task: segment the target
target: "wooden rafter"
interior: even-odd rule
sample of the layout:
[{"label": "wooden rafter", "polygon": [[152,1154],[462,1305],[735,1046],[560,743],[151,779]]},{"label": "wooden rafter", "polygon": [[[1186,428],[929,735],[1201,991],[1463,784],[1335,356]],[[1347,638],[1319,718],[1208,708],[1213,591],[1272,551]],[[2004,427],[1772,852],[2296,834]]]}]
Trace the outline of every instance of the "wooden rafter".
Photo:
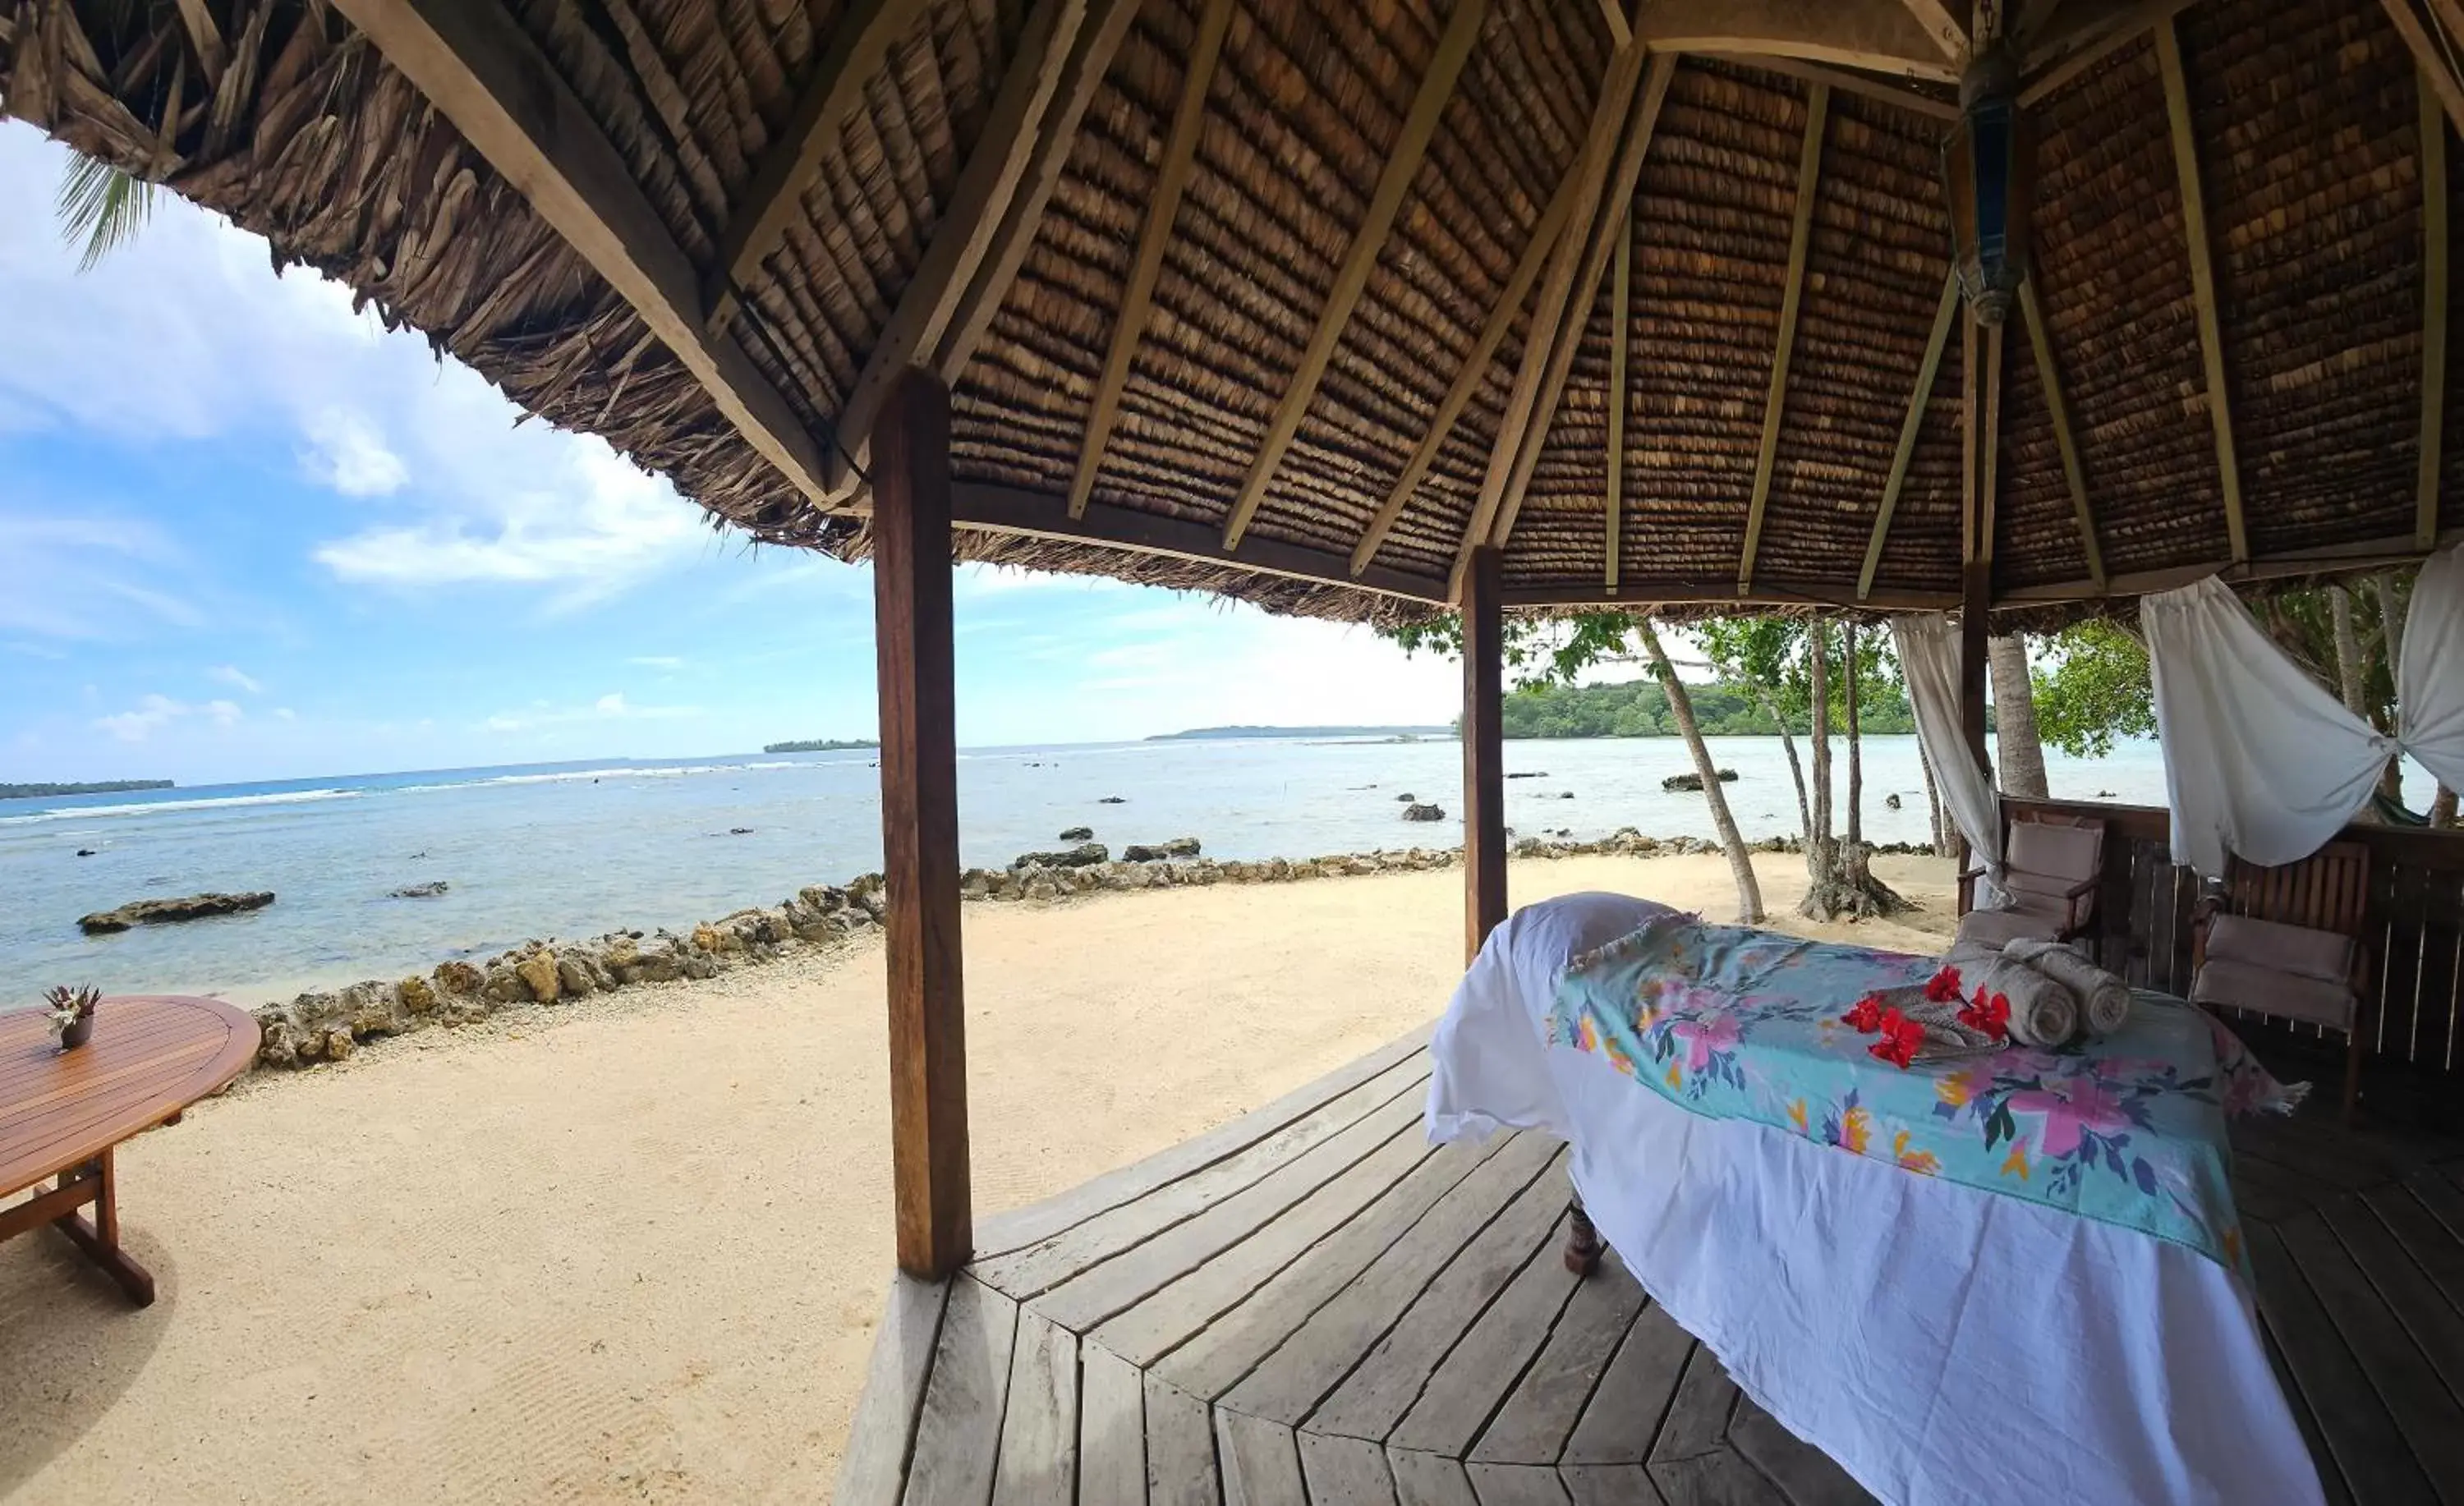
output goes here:
[{"label": "wooden rafter", "polygon": [[1027,169],[1065,65],[1087,16],[1086,0],[1040,0],[1030,13],[978,142],[956,184],[933,237],[840,408],[835,424],[840,453],[833,457],[833,490],[849,489],[848,459],[862,460],[868,453],[874,422],[891,388],[936,342],[987,252]]},{"label": "wooden rafter", "polygon": [[2043,583],[2010,589],[2001,599],[2007,603],[2090,600],[2105,595],[2139,596],[2173,589],[2206,578],[2230,572],[2236,582],[2330,573],[2348,575],[2416,562],[2441,546],[2464,541],[2464,528],[2449,528],[2425,547],[2412,533],[2282,554],[2257,556],[2239,567],[2229,561],[2211,561],[2110,576],[2103,589],[2087,580]]},{"label": "wooden rafter", "polygon": [[1612,592],[1617,587],[1620,568],[1623,482],[1626,466],[1625,433],[1630,398],[1632,214],[1631,204],[1618,218],[1613,259],[1611,313],[1611,363],[1608,396],[1607,476],[1604,525],[1604,587]]},{"label": "wooden rafter", "polygon": [[1998,529],[2000,435],[2005,351],[2005,323],[1995,323],[1982,328],[1984,412],[1979,457],[1980,481],[1978,557],[1990,567],[1994,558]]},{"label": "wooden rafter", "polygon": [[1969,37],[1967,30],[1954,15],[1950,7],[1942,0],[1901,0],[1904,7],[1946,58],[1955,62],[1964,59],[1969,50]]},{"label": "wooden rafter", "polygon": [[855,0],[838,21],[827,48],[800,90],[794,111],[781,135],[768,145],[720,242],[715,267],[703,297],[711,329],[723,329],[737,308],[733,293],[778,246],[819,163],[863,99],[865,87],[883,66],[894,38],[918,21],[919,10],[899,0]]},{"label": "wooden rafter", "polygon": [[2027,75],[2017,100],[2023,108],[2034,105],[2079,76],[2118,49],[2154,27],[2167,24],[2192,0],[2068,0],[2060,14],[2060,25],[2049,27],[2042,37],[2029,36],[2022,61]]},{"label": "wooden rafter", "polygon": [[1369,525],[1351,558],[1353,575],[1365,571],[1422,480],[1474,393],[1485,379],[1489,366],[1554,246],[1564,231],[1582,185],[1584,163],[1579,157],[1559,185],[1474,343],[1418,447]]},{"label": "wooden rafter", "polygon": [[1829,86],[1836,92],[1859,95],[1918,115],[1947,122],[1960,119],[1958,107],[1954,100],[1922,92],[1895,79],[1780,55],[1712,52],[1697,55]]},{"label": "wooden rafter", "polygon": [[[1586,336],[1617,229],[1623,223],[1678,59],[1674,54],[1655,56],[1606,189],[1606,195],[1588,236],[1566,316],[1557,325],[1529,420],[1525,427],[1488,542],[1503,548],[1512,534],[1574,360]],[[1454,575],[1460,578],[1462,558]]]},{"label": "wooden rafter", "polygon": [[1063,498],[992,485],[960,482],[954,487],[953,520],[962,529],[1106,545],[1209,564],[1223,564],[1290,578],[1350,586],[1426,603],[1440,603],[1446,600],[1446,581],[1391,568],[1374,567],[1354,574],[1344,555],[1254,534],[1228,551],[1214,525],[1092,501],[1073,518]]},{"label": "wooden rafter", "polygon": [[[1505,592],[1505,605],[1517,608],[1556,607],[1597,610],[1603,603],[1680,605],[1706,604],[1731,610],[1738,605],[1733,579],[1722,572],[1709,577],[1676,577],[1628,572],[1615,589],[1604,591],[1595,582],[1573,582],[1515,587]],[[1937,611],[1956,608],[1962,600],[1957,592],[1883,589],[1873,593],[1868,600],[1856,600],[1845,594],[1760,585],[1747,605],[1775,607],[1811,605],[1848,606],[1912,611]]]},{"label": "wooden rafter", "polygon": [[2237,564],[2250,558],[2227,384],[2225,360],[2199,168],[2181,54],[2174,22],[2168,18],[2154,30],[2182,202],[2187,256],[2189,266],[2203,360],[2208,407],[2214,438],[2232,557]]},{"label": "wooden rafter", "polygon": [[1961,307],[1956,273],[1947,275],[1925,350],[1912,392],[1859,578],[1856,600],[1861,602],[1868,599],[1912,456],[1925,417],[1951,325]]},{"label": "wooden rafter", "polygon": [[1784,295],[1738,574],[1737,595],[1749,595],[1775,462],[1777,445],[1784,413],[1788,374],[1799,315],[1830,98],[1828,86],[1817,84],[1811,89],[1802,144]]},{"label": "wooden rafter", "polygon": [[802,419],[732,338],[711,335],[702,324],[699,283],[692,267],[621,155],[507,10],[495,5],[442,0],[337,0],[338,9],[452,124],[631,308],[696,380],[744,439],[797,488],[818,503],[827,496],[821,454]]},{"label": "wooden rafter", "polygon": [[1652,0],[1635,21],[1635,40],[1655,51],[1765,55],[1794,57],[1937,82],[1957,82],[1958,65],[1901,0]]},{"label": "wooden rafter", "polygon": [[1119,405],[1150,312],[1153,294],[1172,233],[1179,202],[1193,167],[1212,81],[1233,9],[1232,0],[1205,0],[1182,88],[1149,197],[1136,251],[1114,325],[1106,362],[1093,398],[1080,456],[1069,492],[1068,512],[1074,517],[1083,515],[1118,414]]},{"label": "wooden rafter", "polygon": [[2446,120],[2429,68],[2419,68],[2420,176],[2423,189],[2424,264],[2423,367],[2416,494],[2416,542],[2426,550],[2434,543],[2438,527],[2450,314],[2449,276],[2451,260]]},{"label": "wooden rafter", "polygon": [[1623,48],[1631,42],[1633,33],[1631,21],[1625,12],[1624,0],[1597,0],[1597,4],[1617,48]]},{"label": "wooden rafter", "polygon": [[1982,375],[1981,327],[1971,313],[1963,310],[1959,319],[1962,341],[1961,436],[1962,444],[1962,562],[1964,572],[1980,561],[1980,498],[1982,488],[1979,431],[1985,416],[1981,386]]},{"label": "wooden rafter", "polygon": [[1454,8],[1345,258],[1297,370],[1291,376],[1227,521],[1222,538],[1227,549],[1237,548],[1261,504],[1315,395],[1342,334],[1384,248],[1396,215],[1419,170],[1424,153],[1486,16],[1486,0],[1455,0]]},{"label": "wooden rafter", "polygon": [[1618,146],[1629,124],[1644,57],[1643,48],[1634,45],[1613,55],[1586,137],[1565,229],[1551,251],[1528,326],[1515,380],[1501,418],[1479,496],[1458,549],[1457,578],[1472,548],[1487,538],[1511,473],[1525,426],[1529,423],[1559,323],[1566,316],[1579,266]]},{"label": "wooden rafter", "polygon": [[[2424,85],[2435,92],[2450,120],[2464,131],[2464,90],[2441,43],[2411,7],[2410,0],[2383,0],[2383,8],[2415,59]],[[2464,11],[2454,0],[2433,0],[2433,9],[2442,13],[2440,24],[2460,41],[2464,41],[2464,17],[2450,17],[2447,12]]]},{"label": "wooden rafter", "polygon": [[2019,302],[2067,485],[2090,578],[2101,586],[2105,574],[2092,508],[2060,382],[2057,364],[2033,281],[2020,283]]}]

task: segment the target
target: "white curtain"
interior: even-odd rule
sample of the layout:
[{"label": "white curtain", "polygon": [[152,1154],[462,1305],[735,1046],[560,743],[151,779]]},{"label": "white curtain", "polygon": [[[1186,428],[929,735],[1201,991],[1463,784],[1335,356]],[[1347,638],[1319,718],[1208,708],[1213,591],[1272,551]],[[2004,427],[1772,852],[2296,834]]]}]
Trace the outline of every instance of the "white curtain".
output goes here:
[{"label": "white curtain", "polygon": [[2008,899],[2001,889],[2003,870],[2002,831],[1997,798],[1990,773],[1976,757],[1961,728],[1959,634],[1946,614],[1893,617],[1891,625],[1925,758],[1932,766],[1945,804],[1959,831],[1985,866],[1987,886],[1980,903],[1996,908]]},{"label": "white curtain", "polygon": [[2144,598],[2141,614],[2149,657],[2158,729],[2167,769],[2173,859],[2211,877],[2223,875],[2229,853],[2266,866],[2295,862],[2316,852],[2366,803],[2395,743],[2370,728],[2282,653],[2224,581],[2212,577],[2184,588]]},{"label": "white curtain", "polygon": [[2464,789],[2464,545],[2457,545],[2432,557],[2422,566],[2414,586],[2398,665],[2398,736],[2404,750],[2451,789]]}]

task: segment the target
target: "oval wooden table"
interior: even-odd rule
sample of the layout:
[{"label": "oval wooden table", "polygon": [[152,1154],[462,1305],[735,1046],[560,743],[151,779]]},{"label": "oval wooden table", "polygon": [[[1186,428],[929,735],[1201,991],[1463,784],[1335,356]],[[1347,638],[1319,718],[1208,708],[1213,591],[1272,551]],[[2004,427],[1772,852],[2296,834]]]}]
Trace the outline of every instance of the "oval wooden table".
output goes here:
[{"label": "oval wooden table", "polygon": [[[120,1248],[113,1151],[117,1145],[144,1130],[176,1120],[188,1105],[227,1085],[246,1068],[259,1046],[259,1027],[248,1014],[220,1000],[184,995],[106,996],[98,1007],[92,1037],[84,1046],[64,1051],[56,1044],[44,1011],[0,1013],[0,1199],[33,1188],[33,1197],[0,1211],[0,1241],[50,1223],[109,1274],[140,1307],[154,1300],[154,1278]],[[90,1203],[96,1211],[91,1222],[77,1211]]]}]

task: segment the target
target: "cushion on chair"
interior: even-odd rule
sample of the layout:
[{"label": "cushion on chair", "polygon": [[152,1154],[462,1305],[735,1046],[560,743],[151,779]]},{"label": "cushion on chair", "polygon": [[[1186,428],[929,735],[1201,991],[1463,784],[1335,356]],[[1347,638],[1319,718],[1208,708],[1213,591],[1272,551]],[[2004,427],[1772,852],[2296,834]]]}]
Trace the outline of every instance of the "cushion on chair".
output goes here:
[{"label": "cushion on chair", "polygon": [[1957,937],[1962,941],[1981,942],[1997,947],[2018,939],[2057,940],[2068,922],[2067,910],[2058,900],[2047,901],[2040,897],[2019,893],[2017,906],[2004,909],[1973,909],[1961,918]]},{"label": "cushion on chair", "polygon": [[2207,934],[2205,956],[2210,962],[2224,961],[2345,986],[2350,974],[2353,940],[2338,933],[2239,916],[2222,915],[2212,921]]},{"label": "cushion on chair", "polygon": [[2014,820],[2010,829],[2006,865],[2014,884],[2024,875],[2035,875],[2054,881],[2043,885],[2057,892],[2098,874],[2102,834],[2098,828],[2057,825],[2041,821]]},{"label": "cushion on chair", "polygon": [[2194,979],[2190,996],[2197,1003],[2253,1010],[2265,1015],[2345,1030],[2352,1029],[2356,1002],[2348,984],[2341,980],[2326,980],[2236,960],[2216,958],[2212,952]]}]

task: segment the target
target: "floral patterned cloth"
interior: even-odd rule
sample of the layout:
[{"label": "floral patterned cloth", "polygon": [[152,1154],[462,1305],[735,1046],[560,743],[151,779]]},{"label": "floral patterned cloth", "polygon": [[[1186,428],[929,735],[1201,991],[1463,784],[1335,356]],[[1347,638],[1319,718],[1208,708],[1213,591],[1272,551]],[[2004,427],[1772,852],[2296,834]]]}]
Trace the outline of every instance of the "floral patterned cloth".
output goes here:
[{"label": "floral patterned cloth", "polygon": [[1840,1017],[1870,992],[1921,984],[1935,972],[1935,960],[1853,946],[1821,944],[1671,914],[1572,963],[1556,992],[1549,1020],[1550,1040],[1597,1055],[1672,1102],[1701,1115],[1750,1120],[1859,1155],[2148,1233],[2195,1250],[2248,1276],[2229,1174],[2226,1116],[2263,1108],[2289,1112],[2300,1092],[2278,1085],[2232,1033],[2204,1012],[2167,995],[2138,990],[2124,1030],[2053,1053],[2013,1046],[1995,1055],[1897,1068],[1868,1054],[1870,1039]]}]

